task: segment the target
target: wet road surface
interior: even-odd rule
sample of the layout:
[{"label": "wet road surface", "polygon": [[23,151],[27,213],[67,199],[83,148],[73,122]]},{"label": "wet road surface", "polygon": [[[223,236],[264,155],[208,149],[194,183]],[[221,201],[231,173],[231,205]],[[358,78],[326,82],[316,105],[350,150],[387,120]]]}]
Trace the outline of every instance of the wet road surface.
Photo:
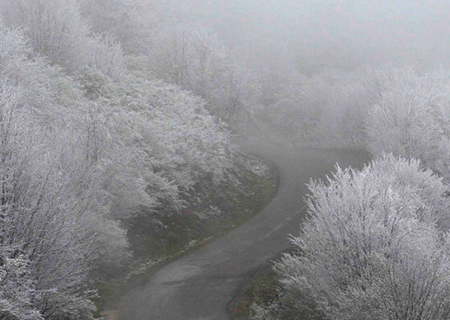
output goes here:
[{"label": "wet road surface", "polygon": [[275,163],[280,175],[280,185],[276,195],[263,211],[243,225],[202,248],[169,264],[156,272],[146,284],[130,292],[122,299],[121,310],[126,320],[222,320],[229,319],[227,312],[227,304],[232,298],[239,286],[251,270],[255,269],[289,247],[288,234],[298,234],[300,224],[305,214],[304,205],[304,198],[307,193],[306,183],[312,178],[322,178],[333,170],[336,162],[343,168],[348,166],[361,167],[368,159],[366,153],[329,149],[300,149],[280,143],[265,143],[248,140],[239,142],[244,151],[259,155]]}]

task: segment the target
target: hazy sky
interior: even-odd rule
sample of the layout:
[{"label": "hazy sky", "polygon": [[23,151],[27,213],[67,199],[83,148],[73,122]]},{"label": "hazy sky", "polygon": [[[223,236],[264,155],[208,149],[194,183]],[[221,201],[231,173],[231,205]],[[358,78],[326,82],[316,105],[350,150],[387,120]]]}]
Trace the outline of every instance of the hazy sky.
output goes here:
[{"label": "hazy sky", "polygon": [[408,0],[264,0],[168,0],[175,1],[183,20],[193,22],[204,22],[216,30],[225,41],[246,57],[260,63],[273,63],[291,59],[298,64],[331,65],[350,67],[370,63],[420,64],[433,65],[439,64],[450,65],[450,0],[429,1]]}]

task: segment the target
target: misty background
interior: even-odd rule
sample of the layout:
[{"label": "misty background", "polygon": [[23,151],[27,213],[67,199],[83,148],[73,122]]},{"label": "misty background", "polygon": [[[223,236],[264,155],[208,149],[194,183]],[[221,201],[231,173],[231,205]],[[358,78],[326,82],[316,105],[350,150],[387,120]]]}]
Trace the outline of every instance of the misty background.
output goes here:
[{"label": "misty background", "polygon": [[[339,152],[355,160],[357,154],[371,155],[373,163],[361,170],[340,169],[325,183],[310,184],[308,205],[316,214],[304,223],[312,232],[300,232],[301,252],[311,252],[307,259],[285,255],[274,277],[286,280],[274,292],[289,292],[285,299],[276,295],[277,310],[266,304],[250,312],[298,315],[303,305],[298,298],[309,292],[308,301],[330,319],[370,319],[373,313],[363,301],[376,301],[372,306],[381,319],[415,319],[438,320],[450,317],[450,238],[444,234],[450,229],[448,199],[450,179],[450,5],[447,1],[389,1],[87,0],[0,0],[0,318],[12,320],[94,319],[134,281],[140,281],[156,268],[226,233],[251,219],[276,196],[279,182],[275,168],[284,162],[283,150],[291,153],[292,160],[307,147],[311,154],[310,160],[299,160],[297,178],[288,172],[297,170],[295,162],[284,171],[289,178],[307,182],[312,172],[303,165],[308,161],[319,173],[326,169],[313,160],[319,149],[329,156],[320,157],[330,162]],[[289,225],[288,214],[303,214],[303,204],[296,204],[287,209],[282,205],[266,214],[277,215],[282,221],[255,226],[255,235],[243,232],[233,248],[240,248],[239,242],[259,244],[256,239],[276,234],[287,243],[288,235],[277,226]],[[284,195],[291,200],[301,201],[306,193],[294,185]],[[409,316],[389,317],[393,304]],[[346,218],[356,224],[342,223],[338,208],[345,208]],[[210,294],[198,287],[197,301]],[[391,268],[398,268],[398,277],[388,277]],[[411,292],[405,285],[416,288],[411,297],[401,295]],[[264,253],[263,261],[280,252]],[[242,275],[254,266],[244,263]],[[337,245],[347,249],[327,252]],[[334,308],[341,302],[352,308]],[[296,279],[291,272],[309,276]],[[220,242],[217,254],[228,245]],[[192,274],[182,274],[187,284]],[[255,156],[238,147],[247,146]],[[149,292],[165,293],[146,286]],[[166,297],[154,296],[157,304]],[[219,313],[225,308],[220,297]],[[398,288],[399,295],[388,296]],[[331,216],[336,223],[325,223]],[[326,235],[335,232],[334,240]],[[266,161],[264,151],[273,162]]]},{"label": "misty background", "polygon": [[231,49],[247,63],[259,68],[281,68],[285,71],[293,67],[300,72],[311,73],[327,68],[342,68],[351,70],[366,65],[390,64],[400,66],[435,67],[441,64],[447,66],[449,62],[448,54],[449,48],[450,23],[448,17],[450,5],[447,1],[323,1],[243,1],[234,0],[226,1],[215,0],[172,1],[168,0],[152,4],[167,12],[174,9],[170,23],[176,22],[194,24],[201,24],[214,30]]}]

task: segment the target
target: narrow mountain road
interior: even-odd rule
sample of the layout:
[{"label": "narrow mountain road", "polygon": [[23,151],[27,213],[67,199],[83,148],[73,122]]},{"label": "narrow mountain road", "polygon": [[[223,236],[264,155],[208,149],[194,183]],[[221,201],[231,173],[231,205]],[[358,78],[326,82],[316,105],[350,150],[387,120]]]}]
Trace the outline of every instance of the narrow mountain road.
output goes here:
[{"label": "narrow mountain road", "polygon": [[167,265],[154,274],[149,282],[129,293],[123,298],[121,309],[125,320],[216,320],[229,319],[227,312],[227,303],[231,300],[239,285],[252,269],[256,268],[289,247],[288,234],[298,234],[300,224],[304,216],[304,198],[307,193],[306,183],[312,178],[322,178],[332,171],[336,162],[342,167],[361,167],[368,159],[364,153],[325,149],[296,149],[281,143],[264,143],[248,140],[239,143],[244,151],[259,155],[275,163],[278,168],[280,176],[280,185],[276,196],[262,212],[243,225],[206,246],[186,256]]}]

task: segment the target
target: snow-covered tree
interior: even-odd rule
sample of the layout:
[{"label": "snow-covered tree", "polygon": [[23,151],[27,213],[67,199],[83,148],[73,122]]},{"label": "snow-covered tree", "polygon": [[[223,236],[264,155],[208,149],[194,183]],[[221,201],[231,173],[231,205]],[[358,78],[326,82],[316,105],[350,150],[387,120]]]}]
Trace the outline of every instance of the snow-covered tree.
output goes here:
[{"label": "snow-covered tree", "polygon": [[24,29],[31,42],[32,48],[38,53],[48,58],[52,63],[57,64],[71,71],[76,70],[86,64],[88,57],[86,56],[88,43],[88,36],[89,30],[87,24],[83,21],[79,12],[78,3],[74,0],[63,1],[59,0],[1,0],[0,12],[3,22],[8,26],[25,28]]},{"label": "snow-covered tree", "polygon": [[428,170],[422,170],[418,160],[408,160],[390,155],[385,155],[369,164],[360,171],[339,168],[327,182],[311,182],[309,186],[311,194],[308,199],[309,217],[303,226],[301,235],[291,239],[296,251],[285,255],[275,265],[283,290],[284,311],[279,311],[293,316],[314,311],[319,316],[329,319],[426,319],[435,320],[448,318],[450,314],[450,275],[449,238],[438,227],[438,222],[448,216],[448,202],[445,196],[447,190],[441,179]]},{"label": "snow-covered tree", "polygon": [[[116,193],[127,195],[118,197],[122,205],[126,203],[145,206],[150,209],[155,209],[162,203],[171,204],[178,208],[181,204],[179,197],[180,192],[188,190],[195,184],[204,181],[206,175],[217,181],[224,179],[233,164],[233,148],[231,147],[230,134],[223,125],[207,112],[204,101],[191,93],[161,81],[148,80],[136,71],[136,75],[128,75],[123,84],[117,84],[93,69],[86,69],[80,76],[79,80],[85,93],[97,106],[97,110],[103,119],[110,119],[101,126],[107,129],[120,128],[113,136],[126,138],[123,144],[110,145],[107,141],[112,132],[100,139],[106,142],[100,144],[102,156],[115,155],[110,161],[117,167],[124,156],[122,150],[128,150],[125,154],[128,159],[120,168],[120,172],[111,171],[111,182],[121,178],[128,179],[127,188],[117,186]],[[130,184],[136,176],[134,187]],[[140,186],[135,184],[139,181],[143,182]],[[132,194],[128,194],[126,190],[132,190]],[[137,196],[142,193],[141,201]]]},{"label": "snow-covered tree", "polygon": [[226,179],[233,164],[233,150],[229,132],[223,123],[210,114],[203,99],[175,85],[151,79],[141,70],[127,70],[120,40],[106,30],[93,34],[80,14],[78,1],[0,0],[0,14],[7,27],[0,26],[0,280],[0,317],[8,319],[90,319],[94,308],[91,299],[94,293],[87,289],[91,280],[124,263],[129,257],[127,237],[122,223],[134,213],[179,208],[185,203],[181,195],[199,184],[209,185]]},{"label": "snow-covered tree", "polygon": [[210,112],[229,123],[239,121],[239,118],[247,112],[251,113],[254,106],[252,101],[259,88],[255,86],[256,82],[251,72],[247,70],[233,59],[227,48],[212,31],[200,26],[184,25],[161,28],[160,32],[155,33],[152,39],[154,45],[148,57],[139,62],[147,66],[138,68],[147,70],[148,74],[191,91],[203,98]]},{"label": "snow-covered tree", "polygon": [[45,57],[53,64],[65,68],[66,71],[73,72],[89,65],[100,70],[106,75],[116,80],[120,79],[123,74],[124,59],[121,45],[118,40],[105,33],[95,33],[90,30],[90,25],[81,17],[80,6],[77,0],[39,0],[35,1],[25,0],[1,0],[0,5],[0,13],[3,23],[7,26],[17,28],[23,28],[26,35],[30,40],[31,47],[35,53]]},{"label": "snow-covered tree", "polygon": [[79,0],[81,13],[84,18],[88,21],[91,31],[97,34],[103,34],[107,33],[121,43],[126,52],[130,54],[143,54],[147,53],[150,47],[150,35],[152,30],[151,25],[152,19],[148,16],[156,14],[151,5],[143,6],[142,1],[130,0],[113,1],[107,0]]},{"label": "snow-covered tree", "polygon": [[128,256],[126,235],[119,223],[110,218],[111,198],[104,192],[105,176],[101,175],[101,164],[93,165],[86,159],[85,126],[89,103],[83,96],[81,88],[57,66],[50,67],[40,58],[30,59],[30,49],[22,32],[1,27],[0,32],[0,145],[0,203],[1,207],[0,228],[0,251],[1,263],[0,314],[7,319],[33,319],[90,318],[94,307],[90,299],[92,294],[88,289],[89,279],[102,260],[114,265],[120,264]]},{"label": "snow-covered tree", "polygon": [[377,102],[382,88],[378,86],[376,73],[368,68],[349,73],[333,70],[324,71],[307,77],[302,74],[293,71],[285,74],[269,73],[261,82],[263,87],[258,102],[262,105],[260,113],[263,120],[273,126],[277,132],[282,134],[294,144],[299,145],[364,149],[367,142],[365,121],[371,105]]},{"label": "snow-covered tree", "polygon": [[2,247],[2,253],[0,257],[0,282],[2,289],[0,292],[0,316],[4,319],[43,320],[42,315],[36,306],[33,305],[32,301],[36,293],[30,272],[29,261],[21,256],[14,258],[9,258],[10,254]]},{"label": "snow-covered tree", "polygon": [[[0,160],[1,164],[0,175],[1,186],[0,197],[1,222],[0,245],[5,268],[10,268],[9,264],[22,265],[21,277],[4,269],[2,280],[7,283],[18,281],[17,290],[24,295],[31,296],[30,303],[44,319],[56,319],[61,316],[84,317],[88,318],[93,309],[87,284],[88,277],[94,265],[95,249],[92,245],[93,230],[89,226],[89,212],[83,204],[85,197],[79,197],[72,179],[68,179],[79,166],[74,162],[67,162],[68,158],[73,159],[60,137],[40,125],[39,121],[34,120],[30,109],[20,105],[20,91],[5,84],[1,87],[0,130]],[[6,297],[12,293],[8,291],[13,285],[5,285],[1,289]],[[6,309],[1,311],[10,312]]]},{"label": "snow-covered tree", "polygon": [[382,83],[381,98],[371,109],[367,119],[368,148],[375,156],[384,152],[389,152],[407,157],[414,157],[420,159],[423,164],[448,179],[449,175],[450,143],[450,120],[448,116],[450,109],[450,76],[446,72],[439,70],[420,75],[411,69],[393,70],[389,73],[378,73]]},{"label": "snow-covered tree", "polygon": [[326,146],[350,148],[365,148],[365,141],[364,121],[370,105],[366,95],[364,86],[356,78],[349,81],[342,79],[339,84],[335,84],[328,93],[327,100],[321,111],[321,115],[316,132],[322,136],[321,145]]}]

